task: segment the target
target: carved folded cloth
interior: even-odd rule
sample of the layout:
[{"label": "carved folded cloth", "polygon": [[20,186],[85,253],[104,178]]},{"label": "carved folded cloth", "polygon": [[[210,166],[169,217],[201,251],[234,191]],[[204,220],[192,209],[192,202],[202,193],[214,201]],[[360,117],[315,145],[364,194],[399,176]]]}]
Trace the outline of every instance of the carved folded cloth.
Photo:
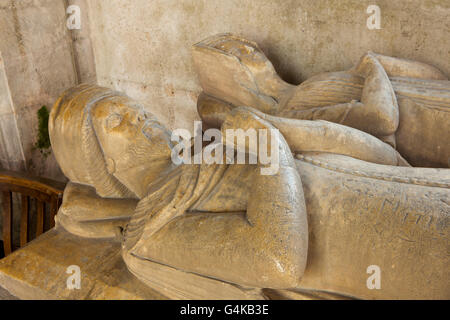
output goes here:
[{"label": "carved folded cloth", "polygon": [[148,239],[165,225],[175,218],[183,214],[196,204],[203,196],[208,194],[215,186],[222,176],[228,165],[211,164],[213,165],[198,165],[180,166],[171,171],[168,176],[163,177],[157,181],[150,187],[148,195],[140,200],[132,217],[125,230],[123,244],[123,249],[127,251],[134,252],[139,249],[139,241]]}]

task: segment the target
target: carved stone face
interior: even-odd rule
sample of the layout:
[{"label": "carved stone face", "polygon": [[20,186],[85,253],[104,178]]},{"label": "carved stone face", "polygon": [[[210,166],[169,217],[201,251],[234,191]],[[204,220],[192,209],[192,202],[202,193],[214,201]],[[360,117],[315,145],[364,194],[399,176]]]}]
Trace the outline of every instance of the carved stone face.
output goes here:
[{"label": "carved stone face", "polygon": [[145,111],[140,106],[130,105],[128,97],[116,97],[112,100],[108,99],[102,100],[92,109],[92,123],[103,152],[109,173],[113,175],[140,198],[145,195],[148,187],[170,164],[170,159],[172,145],[170,139],[170,133],[163,125],[159,123],[153,115]]},{"label": "carved stone face", "polygon": [[265,56],[260,50],[260,49],[247,42],[237,40],[233,40],[229,40],[221,41],[216,44],[214,48],[221,50],[229,54],[231,54],[239,58],[243,63],[245,65],[250,68],[254,68],[260,71],[266,67],[268,63],[268,60]]}]

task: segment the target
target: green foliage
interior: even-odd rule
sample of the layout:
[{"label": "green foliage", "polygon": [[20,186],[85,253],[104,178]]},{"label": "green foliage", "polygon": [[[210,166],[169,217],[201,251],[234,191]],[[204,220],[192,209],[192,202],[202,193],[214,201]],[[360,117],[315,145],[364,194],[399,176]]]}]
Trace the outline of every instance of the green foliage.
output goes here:
[{"label": "green foliage", "polygon": [[36,148],[40,150],[41,154],[43,154],[46,158],[50,153],[50,146],[51,148],[49,133],[48,128],[49,112],[46,106],[42,106],[37,112],[38,120],[38,134],[37,141],[35,145]]}]

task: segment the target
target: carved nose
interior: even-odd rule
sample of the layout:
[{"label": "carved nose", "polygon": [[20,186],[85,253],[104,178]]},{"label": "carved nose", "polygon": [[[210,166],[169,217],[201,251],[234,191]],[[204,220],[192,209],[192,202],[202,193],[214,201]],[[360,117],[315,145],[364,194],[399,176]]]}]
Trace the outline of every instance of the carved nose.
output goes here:
[{"label": "carved nose", "polygon": [[153,129],[151,123],[147,123],[143,125],[142,131],[149,139],[153,134]]}]

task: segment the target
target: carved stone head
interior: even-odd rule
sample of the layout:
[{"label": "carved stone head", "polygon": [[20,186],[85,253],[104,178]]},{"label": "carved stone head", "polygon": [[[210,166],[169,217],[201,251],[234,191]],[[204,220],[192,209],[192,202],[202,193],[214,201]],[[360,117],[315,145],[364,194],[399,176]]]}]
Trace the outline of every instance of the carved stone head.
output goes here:
[{"label": "carved stone head", "polygon": [[64,173],[71,181],[95,187],[97,193],[103,197],[129,197],[140,198],[146,193],[146,189],[157,176],[169,166],[171,149],[170,132],[139,104],[124,95],[106,88],[90,85],[81,85],[65,92],[55,104],[50,115],[49,128],[51,140],[55,156]]}]

